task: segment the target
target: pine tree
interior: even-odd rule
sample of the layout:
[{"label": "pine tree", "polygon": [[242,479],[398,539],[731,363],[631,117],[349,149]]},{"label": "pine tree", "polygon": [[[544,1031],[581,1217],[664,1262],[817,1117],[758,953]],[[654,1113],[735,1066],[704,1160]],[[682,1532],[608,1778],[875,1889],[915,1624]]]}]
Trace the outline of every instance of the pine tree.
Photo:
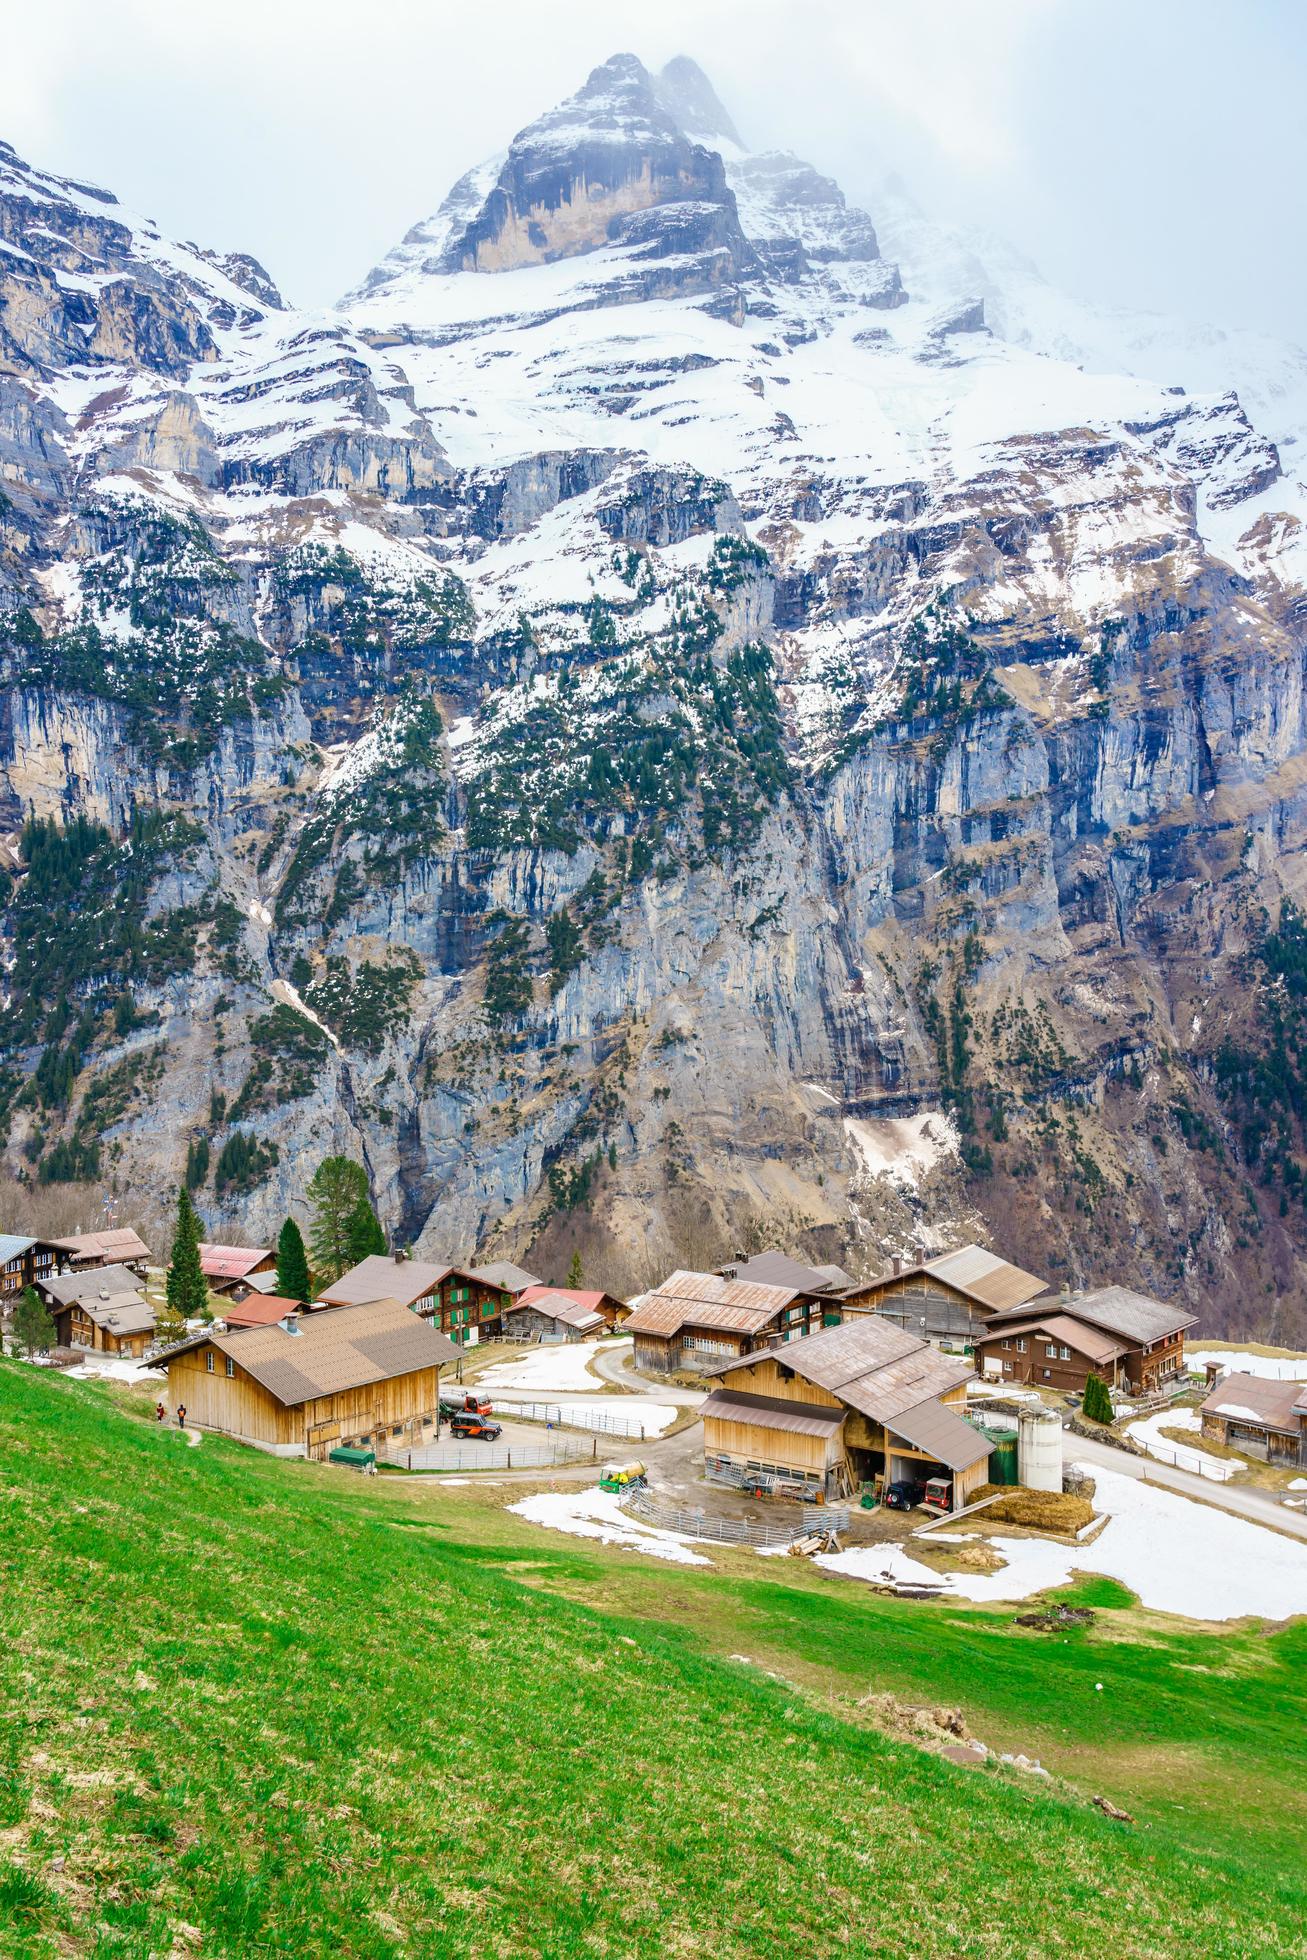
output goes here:
[{"label": "pine tree", "polygon": [[351,1250],[350,1228],[352,1216],[360,1205],[368,1202],[368,1180],[362,1166],[342,1154],[326,1158],[315,1172],[307,1187],[307,1197],[312,1213],[309,1234],[309,1247],[314,1271],[322,1282],[330,1284],[354,1262]]},{"label": "pine tree", "polygon": [[576,1290],[582,1288],[584,1277],[581,1257],[578,1250],[574,1250],[569,1269],[567,1284],[569,1289]]},{"label": "pine tree", "polygon": [[347,1225],[347,1234],[350,1265],[356,1265],[369,1256],[384,1255],[387,1250],[385,1234],[375,1212],[366,1199],[361,1199],[351,1213]]},{"label": "pine tree", "polygon": [[34,1287],[28,1286],[24,1290],[15,1309],[13,1319],[13,1334],[19,1345],[29,1357],[38,1352],[47,1352],[54,1344],[56,1331],[54,1322],[45,1303]]},{"label": "pine tree", "polygon": [[1101,1377],[1092,1374],[1087,1377],[1082,1403],[1082,1414],[1087,1420],[1109,1425],[1115,1417],[1108,1385]]},{"label": "pine tree", "polygon": [[167,1279],[166,1296],[171,1317],[185,1321],[206,1316],[208,1312],[208,1287],[201,1268],[199,1249],[202,1228],[188,1189],[183,1181],[178,1190],[177,1219]]},{"label": "pine tree", "polygon": [[294,1220],[287,1217],[278,1236],[276,1264],[278,1291],[283,1297],[305,1303],[310,1299],[311,1285],[308,1258],[302,1233]]}]

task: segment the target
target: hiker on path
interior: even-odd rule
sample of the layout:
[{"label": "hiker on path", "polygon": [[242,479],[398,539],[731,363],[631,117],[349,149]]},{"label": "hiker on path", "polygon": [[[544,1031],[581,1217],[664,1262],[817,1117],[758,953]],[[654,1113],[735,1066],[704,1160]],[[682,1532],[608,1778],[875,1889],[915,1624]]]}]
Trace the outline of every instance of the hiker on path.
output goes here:
[{"label": "hiker on path", "polygon": [[185,1429],[185,1422],[186,1410],[184,1404],[180,1404],[176,1414],[176,1422],[179,1429]]},{"label": "hiker on path", "polygon": [[162,1400],[158,1400],[156,1407],[156,1421],[161,1423],[166,1420],[166,1409]]}]

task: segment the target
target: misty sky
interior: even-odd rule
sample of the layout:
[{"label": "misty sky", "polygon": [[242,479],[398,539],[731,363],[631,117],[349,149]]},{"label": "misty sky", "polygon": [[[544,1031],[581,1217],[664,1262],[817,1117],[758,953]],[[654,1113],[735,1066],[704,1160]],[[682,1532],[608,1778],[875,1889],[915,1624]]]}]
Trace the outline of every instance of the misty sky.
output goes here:
[{"label": "misty sky", "polygon": [[1034,0],[717,0],[630,6],[620,0],[448,5],[445,0],[233,0],[203,8],[182,0],[45,0],[3,23],[0,133],[35,163],[102,182],[176,235],[257,254],[294,301],[329,304],[441,199],[452,180],[620,48],[655,66],[681,51],[702,62],[751,147],[792,147],[826,170],[875,215],[874,186],[893,169],[931,218],[997,230],[1070,291],[1307,340],[1299,127],[1307,63],[1307,7],[1294,0]]}]

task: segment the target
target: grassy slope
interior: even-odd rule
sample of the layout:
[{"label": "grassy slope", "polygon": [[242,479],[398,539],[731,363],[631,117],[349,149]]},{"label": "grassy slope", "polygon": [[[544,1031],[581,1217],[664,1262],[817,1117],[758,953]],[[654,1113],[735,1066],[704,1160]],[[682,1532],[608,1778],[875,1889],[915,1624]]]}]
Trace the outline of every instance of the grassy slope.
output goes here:
[{"label": "grassy slope", "polygon": [[[994,1615],[917,1611],[783,1566],[668,1571],[533,1532],[475,1495],[357,1481],[143,1425],[100,1391],[0,1363],[4,1711],[0,1758],[0,1951],[17,1954],[452,1956],[456,1954],[665,1956],[1083,1954],[1240,1956],[1300,1952],[1307,1892],[1268,1805],[1225,1847],[1200,1830],[1188,1846],[1168,1815],[1125,1831],[1069,1797],[1024,1780],[958,1770],[863,1727],[830,1691],[898,1685],[915,1672],[932,1699],[987,1681],[993,1712],[1034,1693],[1073,1729],[1110,1720],[1089,1676],[1109,1666],[1137,1748],[1196,1746],[1213,1721],[1221,1759],[1256,1750],[1255,1775],[1300,1802],[1307,1774],[1283,1738],[1305,1732],[1292,1680],[1296,1633],[1193,1642],[1178,1664],[1172,1636],[1041,1646]],[[715,1634],[739,1626],[829,1694],[822,1697],[705,1652]]]}]

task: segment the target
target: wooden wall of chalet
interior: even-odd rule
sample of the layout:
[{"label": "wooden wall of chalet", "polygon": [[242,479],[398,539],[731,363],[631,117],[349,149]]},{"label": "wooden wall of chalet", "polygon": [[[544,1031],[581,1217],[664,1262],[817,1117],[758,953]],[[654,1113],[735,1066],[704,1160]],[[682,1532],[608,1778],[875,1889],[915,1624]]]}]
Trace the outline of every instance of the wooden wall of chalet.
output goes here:
[{"label": "wooden wall of chalet", "polygon": [[806,1435],[749,1422],[705,1415],[703,1425],[705,1454],[727,1454],[736,1460],[770,1463],[801,1471],[821,1474],[844,1455],[838,1431],[829,1437]]},{"label": "wooden wall of chalet", "polygon": [[507,1312],[503,1318],[504,1331],[510,1339],[529,1341],[544,1339],[574,1342],[596,1337],[605,1331],[601,1325],[587,1330],[580,1330],[538,1311],[532,1305]]},{"label": "wooden wall of chalet", "polygon": [[64,1345],[139,1358],[144,1355],[148,1337],[145,1332],[121,1336],[101,1327],[75,1303],[68,1308],[54,1314],[58,1340]]},{"label": "wooden wall of chalet", "polygon": [[954,1336],[963,1341],[969,1340],[983,1324],[983,1316],[964,1295],[935,1278],[888,1277],[885,1281],[861,1289],[843,1302],[846,1317],[876,1310],[919,1337],[929,1332],[930,1337]]},{"label": "wooden wall of chalet", "polygon": [[731,1372],[728,1385],[730,1390],[761,1394],[783,1400],[836,1409],[842,1406],[835,1395],[790,1373],[782,1375],[784,1348],[768,1351],[747,1358],[747,1365]]},{"label": "wooden wall of chalet", "polygon": [[[188,1420],[198,1426],[270,1446],[302,1446],[314,1455],[322,1455],[345,1439],[363,1439],[379,1449],[398,1450],[426,1439],[425,1417],[436,1418],[439,1371],[433,1367],[322,1397],[302,1405],[286,1408],[237,1364],[233,1377],[226,1376],[226,1358],[220,1350],[204,1347],[177,1357],[168,1366],[171,1407],[185,1403]],[[213,1354],[213,1373],[208,1372],[206,1355]]]}]

